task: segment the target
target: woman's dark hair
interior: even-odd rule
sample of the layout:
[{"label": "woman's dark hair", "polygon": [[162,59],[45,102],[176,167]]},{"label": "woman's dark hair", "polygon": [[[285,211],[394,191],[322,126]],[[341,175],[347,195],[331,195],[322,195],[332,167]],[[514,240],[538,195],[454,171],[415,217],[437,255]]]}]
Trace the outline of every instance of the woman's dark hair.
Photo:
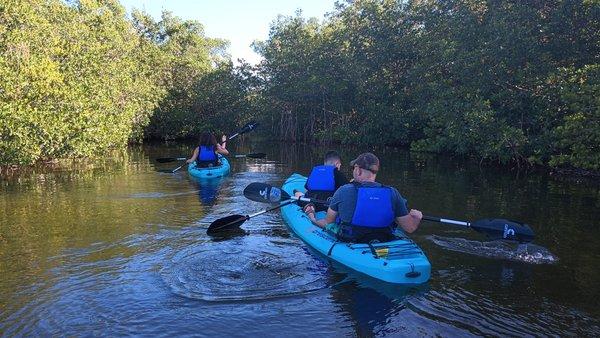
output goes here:
[{"label": "woman's dark hair", "polygon": [[205,133],[202,133],[199,139],[199,145],[204,146],[215,146],[217,145],[217,141],[215,137],[212,133],[207,132],[203,132]]}]

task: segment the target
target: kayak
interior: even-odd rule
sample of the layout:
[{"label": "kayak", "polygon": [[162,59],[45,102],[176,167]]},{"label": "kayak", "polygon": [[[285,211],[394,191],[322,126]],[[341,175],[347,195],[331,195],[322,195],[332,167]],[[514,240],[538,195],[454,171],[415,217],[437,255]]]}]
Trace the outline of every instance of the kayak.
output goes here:
[{"label": "kayak", "polygon": [[219,160],[221,165],[210,167],[197,167],[195,162],[190,163],[188,167],[188,171],[190,175],[196,178],[204,179],[208,179],[222,177],[228,174],[230,170],[230,165],[228,161],[225,157],[218,153]]},{"label": "kayak", "polygon": [[[395,233],[396,239],[388,242],[365,244],[356,244],[338,241],[335,235],[313,224],[297,204],[293,203],[282,206],[281,211],[284,220],[297,236],[311,247],[329,258],[354,270],[387,282],[399,284],[421,284],[429,281],[431,268],[430,262],[419,246],[410,239],[398,228]],[[281,189],[294,196],[294,190],[305,191],[304,186],[307,178],[298,174],[293,174],[285,182]],[[325,212],[318,212],[315,216],[319,219],[325,217]]]}]

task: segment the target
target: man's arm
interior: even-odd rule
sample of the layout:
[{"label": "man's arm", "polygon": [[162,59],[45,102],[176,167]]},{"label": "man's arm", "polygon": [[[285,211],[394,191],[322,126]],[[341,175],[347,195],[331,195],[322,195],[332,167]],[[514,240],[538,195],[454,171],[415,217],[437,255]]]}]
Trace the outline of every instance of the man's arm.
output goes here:
[{"label": "man's arm", "polygon": [[335,211],[330,208],[328,208],[327,213],[325,218],[318,220],[315,218],[314,208],[311,206],[307,208],[313,208],[311,213],[311,210],[307,210],[309,219],[310,219],[312,223],[322,228],[325,228],[327,224],[334,223],[337,217],[338,212]]},{"label": "man's arm", "polygon": [[418,227],[423,216],[421,211],[415,209],[411,209],[409,213],[404,216],[396,217],[396,223],[401,226],[401,227],[405,232],[410,233],[414,232]]}]

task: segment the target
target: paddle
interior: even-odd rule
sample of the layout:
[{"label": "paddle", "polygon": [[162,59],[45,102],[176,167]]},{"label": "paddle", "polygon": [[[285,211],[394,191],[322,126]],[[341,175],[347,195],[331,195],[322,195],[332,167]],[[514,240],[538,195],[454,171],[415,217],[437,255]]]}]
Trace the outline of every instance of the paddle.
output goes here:
[{"label": "paddle", "polygon": [[534,240],[534,234],[532,229],[527,224],[511,220],[503,219],[493,219],[491,218],[481,219],[474,222],[462,221],[423,215],[424,220],[443,223],[464,226],[485,234],[493,240],[506,240],[517,241],[520,243],[528,243]]},{"label": "paddle", "polygon": [[321,204],[327,204],[330,202],[311,198],[299,197],[295,197],[291,196],[286,192],[276,187],[271,186],[271,185],[259,182],[252,182],[244,189],[243,193],[245,197],[253,201],[272,204],[291,199],[296,200]]},{"label": "paddle", "polygon": [[187,159],[184,157],[176,157],[178,158],[172,157],[164,157],[162,158],[157,158],[156,161],[160,163],[166,163],[176,161],[182,161]]},{"label": "paddle", "polygon": [[[184,157],[164,157],[162,158],[158,158],[157,157],[156,162],[163,163],[167,163],[177,161],[182,161],[188,159]],[[245,158],[243,157],[252,158],[262,158],[266,157],[266,153],[250,153],[246,154],[242,154],[234,155],[235,158]]]},{"label": "paddle", "polygon": [[242,154],[234,155],[235,158],[262,158],[266,157],[266,154],[264,153],[251,153],[247,154]]},{"label": "paddle", "polygon": [[176,168],[171,171],[171,173],[174,173],[181,169],[183,167],[187,165],[188,164],[187,162],[183,164]]},{"label": "paddle", "polygon": [[[515,221],[504,219],[490,219],[490,218],[478,220],[474,222],[461,221],[429,216],[423,216],[423,220],[464,226],[485,234],[493,240],[506,240],[517,241],[521,243],[527,243],[533,241],[534,234],[531,228],[526,224]],[[277,203],[292,198],[288,193],[276,187],[263,183],[255,182],[248,185],[244,190],[244,196],[253,201],[267,203]],[[297,198],[303,201],[324,204],[328,204],[328,202],[309,198]]]},{"label": "paddle", "polygon": [[265,183],[254,182],[245,187],[243,192],[244,196],[249,199],[257,202],[278,203],[284,200],[288,200],[292,197],[288,193],[278,188]]},{"label": "paddle", "polygon": [[243,223],[251,218],[280,208],[286,205],[293,203],[297,201],[296,199],[291,199],[280,204],[272,208],[268,209],[249,215],[233,215],[218,219],[210,224],[206,234],[210,235],[214,234],[218,232],[229,231],[237,228],[243,224]]},{"label": "paddle", "polygon": [[[255,159],[262,158],[263,158],[267,155],[264,153],[248,153],[250,154],[240,155],[235,155],[236,158],[240,157],[257,158]],[[178,167],[171,171],[171,173],[174,173],[180,169],[184,166],[188,164],[189,163],[186,163]],[[185,161],[185,158],[184,159]]]},{"label": "paddle", "polygon": [[[258,122],[251,122],[246,124],[243,128],[236,133],[230,136],[227,140],[230,140],[240,135],[248,132],[254,130],[258,126]],[[162,158],[157,158],[156,161],[160,163],[166,163],[176,161],[182,161],[188,159],[184,157],[164,157]],[[257,153],[255,154],[246,154],[249,155],[254,155],[257,157],[247,156],[253,158],[261,158],[266,156],[266,154],[263,156],[260,155],[264,153]],[[185,163],[169,172],[175,173],[188,163]],[[163,172],[168,172],[167,170]]]},{"label": "paddle", "polygon": [[158,172],[165,173],[174,173],[179,170],[183,167],[187,165],[189,163],[185,163],[176,168],[171,170],[172,169],[164,170],[158,170]]},{"label": "paddle", "polygon": [[241,130],[236,133],[232,135],[228,138],[230,140],[238,136],[239,135],[246,133],[255,129],[259,124],[256,122],[249,122],[251,123],[247,123]]},{"label": "paddle", "polygon": [[298,201],[303,201],[317,203],[326,203],[328,202],[300,197],[292,197],[284,191],[280,189],[264,183],[254,182],[247,186],[244,190],[244,196],[250,199],[258,202],[277,203],[277,206],[249,215],[233,215],[218,219],[210,224],[206,234],[213,234],[217,232],[231,230],[241,226],[244,222],[253,217],[269,212]]}]

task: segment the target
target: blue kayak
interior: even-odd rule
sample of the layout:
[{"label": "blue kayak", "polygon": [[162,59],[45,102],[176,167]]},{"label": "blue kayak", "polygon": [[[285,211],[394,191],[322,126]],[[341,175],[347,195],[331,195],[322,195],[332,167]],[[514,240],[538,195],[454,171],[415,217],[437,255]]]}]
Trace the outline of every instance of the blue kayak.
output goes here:
[{"label": "blue kayak", "polygon": [[[312,223],[296,203],[292,203],[282,207],[281,211],[284,220],[297,236],[301,238],[304,242],[329,258],[342,264],[352,269],[370,276],[387,282],[401,284],[421,284],[427,282],[430,277],[431,265],[422,250],[400,230],[396,230],[396,240],[388,242],[365,244],[355,244],[338,241],[335,236],[328,231],[322,229]],[[292,196],[294,195],[294,190],[305,191],[304,186],[307,178],[298,174],[294,174],[285,181],[282,189]],[[317,212],[316,218],[325,218],[325,212]]]},{"label": "blue kayak", "polygon": [[195,162],[191,163],[188,167],[188,171],[191,176],[201,179],[206,179],[217,178],[225,176],[229,173],[230,169],[230,165],[227,159],[223,156],[219,154],[218,156],[221,164],[217,166],[209,167],[197,167]]}]

